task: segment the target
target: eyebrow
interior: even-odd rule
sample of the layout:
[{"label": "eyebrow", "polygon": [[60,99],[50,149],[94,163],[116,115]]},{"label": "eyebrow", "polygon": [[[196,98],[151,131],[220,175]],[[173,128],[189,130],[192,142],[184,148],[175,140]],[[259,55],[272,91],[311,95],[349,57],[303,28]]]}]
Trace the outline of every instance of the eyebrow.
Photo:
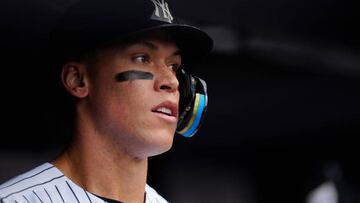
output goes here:
[{"label": "eyebrow", "polygon": [[[157,45],[149,41],[143,40],[141,40],[136,43],[139,44],[149,48],[150,49],[154,50],[158,50],[160,48]],[[181,55],[181,51],[178,49],[174,51],[172,55],[175,56]]]}]

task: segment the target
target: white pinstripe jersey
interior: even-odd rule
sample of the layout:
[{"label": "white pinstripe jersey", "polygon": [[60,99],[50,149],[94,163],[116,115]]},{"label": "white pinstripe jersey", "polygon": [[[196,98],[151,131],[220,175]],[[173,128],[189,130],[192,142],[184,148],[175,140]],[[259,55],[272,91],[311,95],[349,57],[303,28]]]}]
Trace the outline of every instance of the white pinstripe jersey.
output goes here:
[{"label": "white pinstripe jersey", "polygon": [[[68,178],[59,170],[53,165],[49,163],[45,163],[25,173],[15,177],[8,181],[0,185],[0,202],[3,203],[105,203],[105,201],[96,196],[77,185]],[[145,190],[146,203],[167,203],[167,201],[163,198],[153,189],[150,186],[146,185]]]}]

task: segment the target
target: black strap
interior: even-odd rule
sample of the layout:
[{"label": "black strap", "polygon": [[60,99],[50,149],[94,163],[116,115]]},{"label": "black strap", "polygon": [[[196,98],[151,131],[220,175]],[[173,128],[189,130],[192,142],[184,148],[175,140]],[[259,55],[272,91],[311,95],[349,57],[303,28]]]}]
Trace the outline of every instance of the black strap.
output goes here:
[{"label": "black strap", "polygon": [[[123,202],[111,199],[110,199],[97,195],[94,194],[94,195],[108,203],[123,203]],[[145,191],[144,198],[144,203],[146,202],[146,193]]]},{"label": "black strap", "polygon": [[111,199],[106,198],[98,195],[94,195],[108,203],[123,203],[123,202]]}]

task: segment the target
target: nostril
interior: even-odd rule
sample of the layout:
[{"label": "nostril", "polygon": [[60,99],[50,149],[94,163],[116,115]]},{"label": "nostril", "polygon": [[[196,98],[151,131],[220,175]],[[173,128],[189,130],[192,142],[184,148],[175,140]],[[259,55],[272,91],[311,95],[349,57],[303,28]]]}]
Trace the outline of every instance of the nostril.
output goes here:
[{"label": "nostril", "polygon": [[161,86],[160,87],[161,90],[166,90],[171,89],[171,87],[166,85],[163,85]]}]

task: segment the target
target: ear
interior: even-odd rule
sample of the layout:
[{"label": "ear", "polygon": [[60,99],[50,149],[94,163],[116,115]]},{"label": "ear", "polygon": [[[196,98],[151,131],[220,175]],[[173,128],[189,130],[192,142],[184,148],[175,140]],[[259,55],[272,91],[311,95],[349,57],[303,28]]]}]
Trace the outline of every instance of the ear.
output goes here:
[{"label": "ear", "polygon": [[68,92],[72,95],[78,98],[83,98],[87,96],[88,94],[88,90],[89,86],[88,82],[86,65],[81,63],[74,62],[71,62],[67,63],[62,67],[61,76],[62,83],[67,92]]}]

